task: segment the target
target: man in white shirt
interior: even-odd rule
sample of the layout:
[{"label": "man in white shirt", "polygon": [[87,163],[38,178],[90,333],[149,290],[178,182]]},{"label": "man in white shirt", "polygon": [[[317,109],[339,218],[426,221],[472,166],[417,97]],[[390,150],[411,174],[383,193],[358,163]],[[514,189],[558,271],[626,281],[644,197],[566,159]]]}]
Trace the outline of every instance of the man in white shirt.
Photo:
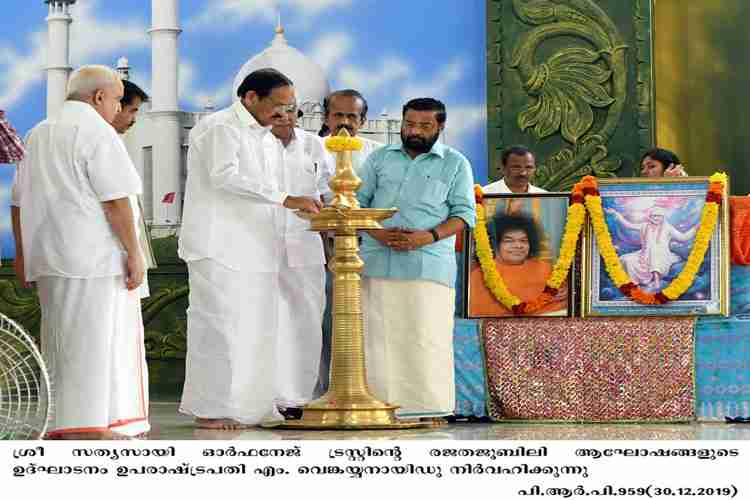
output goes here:
[{"label": "man in white shirt", "polygon": [[363,148],[359,151],[352,152],[352,164],[355,171],[359,171],[364,162],[371,153],[384,145],[360,135],[359,130],[367,121],[368,103],[361,93],[353,89],[343,89],[331,93],[323,100],[324,124],[321,135],[337,135],[342,129],[346,129],[351,136],[356,136],[363,141]]},{"label": "man in white shirt", "polygon": [[548,192],[529,183],[533,177],[536,168],[534,155],[529,149],[523,146],[512,146],[507,148],[503,151],[501,156],[503,177],[501,180],[491,183],[483,187],[483,194],[508,194],[543,193]]},{"label": "man in white shirt", "polygon": [[195,417],[197,427],[212,429],[235,429],[258,424],[269,418],[280,418],[274,402],[278,395],[284,370],[300,361],[280,352],[280,307],[281,274],[298,264],[320,263],[320,255],[302,255],[294,251],[294,240],[285,230],[291,210],[317,214],[322,206],[318,195],[298,195],[285,190],[284,171],[278,157],[278,141],[270,132],[272,125],[286,125],[289,112],[296,111],[293,83],[278,71],[266,67],[249,74],[237,90],[238,100],[231,106],[202,119],[190,133],[185,204],[178,253],[188,264],[190,290],[188,316],[188,345],[185,382],[180,410]]},{"label": "man in white shirt", "polygon": [[13,188],[12,215],[18,278],[26,285],[36,282],[42,311],[41,344],[55,388],[55,407],[47,435],[52,438],[75,439],[114,439],[143,434],[149,430],[147,380],[140,302],[137,290],[144,278],[144,263],[139,246],[129,197],[142,193],[141,181],[121,141],[111,124],[120,108],[123,86],[117,74],[106,66],[85,66],[72,73],[68,84],[67,99],[60,111],[34,127],[27,137],[27,157],[19,164]]},{"label": "man in white shirt", "polygon": [[[124,90],[121,102],[121,108],[112,123],[118,134],[123,135],[135,124],[137,115],[142,105],[150,100],[147,93],[134,83],[127,80],[122,80]],[[147,269],[156,268],[156,262],[150,240],[150,236],[143,215],[143,207],[139,196],[132,196],[130,200],[133,208],[135,222],[142,253],[145,259]],[[150,296],[147,274],[139,290],[142,299]]]},{"label": "man in white shirt", "polygon": [[[360,128],[366,123],[368,108],[367,101],[361,93],[353,89],[343,89],[331,93],[324,99],[324,118],[323,135],[331,134],[335,135],[345,128],[351,136],[356,136],[362,140],[363,148],[359,151],[352,152],[352,166],[358,174],[368,156],[374,151],[382,147],[382,144],[358,135]],[[333,274],[326,272],[326,305],[323,323],[323,333],[319,375],[315,390],[314,397],[321,397],[328,389],[329,383],[332,341],[332,315],[331,311],[333,296]],[[326,251],[328,258],[333,258],[333,243],[331,238],[323,237],[326,244]],[[335,156],[326,151],[332,165],[335,173]]]},{"label": "man in white shirt", "polygon": [[[283,271],[279,275],[279,292],[278,365],[283,368],[279,373],[276,403],[286,418],[295,418],[301,416],[301,407],[310,401],[318,375],[322,320],[325,306],[325,260],[322,240],[318,234],[310,231],[310,223],[288,210],[282,226],[286,248],[286,262],[282,264]],[[299,115],[296,108],[289,108],[287,124],[274,126],[270,131],[277,139],[278,148],[270,154],[278,154],[280,183],[285,192],[330,201],[332,194],[328,183],[335,173],[335,165],[317,136],[296,127]]]}]

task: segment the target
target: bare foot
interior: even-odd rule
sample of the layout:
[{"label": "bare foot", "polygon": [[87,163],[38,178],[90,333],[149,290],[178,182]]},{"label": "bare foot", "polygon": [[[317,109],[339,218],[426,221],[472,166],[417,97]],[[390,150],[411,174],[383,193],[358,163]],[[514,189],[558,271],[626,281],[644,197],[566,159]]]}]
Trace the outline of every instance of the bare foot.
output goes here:
[{"label": "bare foot", "polygon": [[195,419],[196,427],[203,429],[218,430],[234,430],[249,429],[255,427],[255,426],[247,424],[243,424],[235,420],[226,418],[211,419],[209,418],[201,418],[199,417]]}]

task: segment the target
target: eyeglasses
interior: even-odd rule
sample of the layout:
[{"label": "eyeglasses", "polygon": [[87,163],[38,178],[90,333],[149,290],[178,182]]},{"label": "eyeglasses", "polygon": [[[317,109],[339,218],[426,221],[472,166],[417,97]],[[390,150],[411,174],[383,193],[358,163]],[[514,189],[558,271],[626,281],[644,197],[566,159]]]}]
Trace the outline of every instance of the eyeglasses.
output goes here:
[{"label": "eyeglasses", "polygon": [[273,103],[273,110],[275,113],[288,114],[296,114],[299,110],[297,103],[287,104],[281,104]]},{"label": "eyeglasses", "polygon": [[275,107],[275,110],[286,114],[296,114],[298,110],[298,106],[295,104],[288,104],[286,105],[279,105]]}]

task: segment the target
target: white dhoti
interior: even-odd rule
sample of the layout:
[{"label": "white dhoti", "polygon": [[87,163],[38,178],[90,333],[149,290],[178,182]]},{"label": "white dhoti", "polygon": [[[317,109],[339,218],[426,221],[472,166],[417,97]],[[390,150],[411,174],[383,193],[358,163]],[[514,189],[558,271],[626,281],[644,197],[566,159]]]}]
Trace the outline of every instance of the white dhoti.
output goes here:
[{"label": "white dhoti", "polygon": [[363,308],[365,319],[365,350],[368,384],[374,395],[381,400],[400,406],[396,414],[402,417],[435,417],[453,414],[455,403],[454,369],[453,358],[454,290],[448,286],[431,281],[364,278],[363,283]]},{"label": "white dhoti", "polygon": [[48,429],[51,437],[67,433],[113,431],[130,437],[150,431],[148,419],[148,381],[139,292],[125,289],[124,276],[102,278],[76,279],[57,277],[42,277],[37,280],[38,293],[42,311],[41,334],[41,346],[52,380],[54,406]]},{"label": "white dhoti", "polygon": [[232,270],[211,259],[188,262],[190,291],[188,315],[188,346],[185,383],[180,411],[200,418],[227,418],[250,425],[281,418],[275,406],[299,406],[310,400],[317,375],[321,340],[320,328],[324,301],[324,281],[322,268],[318,271],[319,279],[310,268],[283,268],[282,272],[245,272]]},{"label": "white dhoti", "polygon": [[276,402],[281,407],[301,407],[311,400],[318,376],[322,341],[322,320],[325,307],[325,273],[323,265],[312,267],[285,268],[279,275],[279,317],[277,352],[277,391]]}]

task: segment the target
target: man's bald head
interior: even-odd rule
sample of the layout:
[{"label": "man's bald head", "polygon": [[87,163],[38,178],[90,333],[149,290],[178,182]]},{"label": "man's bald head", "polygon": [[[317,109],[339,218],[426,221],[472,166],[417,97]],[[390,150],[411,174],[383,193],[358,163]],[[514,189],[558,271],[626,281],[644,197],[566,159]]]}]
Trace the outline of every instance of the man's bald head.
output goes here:
[{"label": "man's bald head", "polygon": [[123,84],[116,71],[106,66],[100,65],[88,65],[80,68],[73,72],[68,82],[67,99],[88,103],[109,123],[112,123],[120,109],[120,100],[123,95]]}]

